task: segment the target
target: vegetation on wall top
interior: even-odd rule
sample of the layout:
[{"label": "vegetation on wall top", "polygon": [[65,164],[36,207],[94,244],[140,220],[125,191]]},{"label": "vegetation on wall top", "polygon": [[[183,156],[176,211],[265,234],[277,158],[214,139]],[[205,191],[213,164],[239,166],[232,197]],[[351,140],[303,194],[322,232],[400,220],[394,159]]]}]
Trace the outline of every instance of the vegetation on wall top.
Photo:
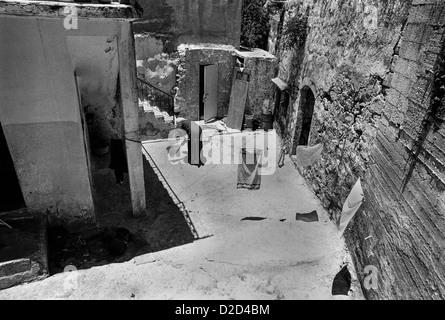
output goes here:
[{"label": "vegetation on wall top", "polygon": [[306,41],[308,30],[308,17],[304,15],[298,14],[289,19],[283,28],[281,36],[281,40],[283,45],[284,50],[297,49],[304,47]]},{"label": "vegetation on wall top", "polygon": [[242,18],[241,39],[241,45],[250,48],[259,48],[267,51],[268,43],[268,37],[270,28],[269,19],[269,13],[265,5],[268,0],[243,0]]}]

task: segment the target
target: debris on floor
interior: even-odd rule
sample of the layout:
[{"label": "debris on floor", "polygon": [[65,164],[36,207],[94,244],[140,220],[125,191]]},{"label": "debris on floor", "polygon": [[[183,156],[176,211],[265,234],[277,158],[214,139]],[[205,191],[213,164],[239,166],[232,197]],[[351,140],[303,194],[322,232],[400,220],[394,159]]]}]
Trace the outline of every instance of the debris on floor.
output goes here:
[{"label": "debris on floor", "polygon": [[309,213],[307,213],[299,214],[301,213],[296,213],[296,219],[297,221],[310,222],[317,222],[319,221],[318,216],[318,214],[316,210],[313,211]]},{"label": "debris on floor", "polygon": [[121,228],[108,229],[108,228],[105,229],[103,235],[103,241],[105,245],[108,249],[111,255],[116,256],[122,256],[127,249],[128,243],[132,240],[133,236],[129,230],[121,227]]},{"label": "debris on floor", "polygon": [[256,217],[246,217],[240,220],[243,221],[262,221],[267,219],[268,218]]}]

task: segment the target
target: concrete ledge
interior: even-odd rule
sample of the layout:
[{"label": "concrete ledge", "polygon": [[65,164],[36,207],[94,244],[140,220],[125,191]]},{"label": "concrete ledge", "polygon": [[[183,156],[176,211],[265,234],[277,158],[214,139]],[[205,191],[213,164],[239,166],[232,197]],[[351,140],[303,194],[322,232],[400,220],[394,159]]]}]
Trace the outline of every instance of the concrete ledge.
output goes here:
[{"label": "concrete ledge", "polygon": [[138,18],[138,15],[135,9],[131,5],[113,4],[91,4],[68,2],[44,1],[28,1],[6,0],[0,0],[0,15],[36,16],[43,17],[65,18],[68,15],[64,12],[65,8],[76,8],[78,18],[105,18],[133,20]]},{"label": "concrete ledge", "polygon": [[17,273],[22,273],[30,270],[31,268],[31,263],[30,259],[20,259],[16,260],[10,261],[0,263],[0,278],[5,277],[7,277],[13,275]]}]

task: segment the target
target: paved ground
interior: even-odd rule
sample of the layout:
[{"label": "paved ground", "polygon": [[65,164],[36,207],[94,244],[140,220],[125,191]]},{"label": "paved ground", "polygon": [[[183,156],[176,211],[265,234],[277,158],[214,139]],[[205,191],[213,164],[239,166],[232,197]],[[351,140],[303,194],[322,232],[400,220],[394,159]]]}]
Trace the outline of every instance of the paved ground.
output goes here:
[{"label": "paved ground", "polygon": [[[236,189],[236,179],[237,165],[210,165],[198,168],[187,165],[171,165],[167,160],[166,148],[171,143],[161,142],[144,145],[179,198],[187,207],[191,220],[201,239],[183,246],[137,257],[126,263],[103,266],[71,273],[58,274],[43,281],[0,291],[0,299],[260,299],[363,299],[354,271],[350,268],[353,275],[353,287],[349,297],[332,297],[331,292],[332,282],[342,263],[350,260],[343,240],[314,195],[310,191],[290,160],[272,176],[263,176],[261,191],[247,191]],[[318,224],[295,221],[295,212],[303,213],[318,210],[320,218]],[[268,219],[260,221],[240,221],[246,217],[262,217]]]}]

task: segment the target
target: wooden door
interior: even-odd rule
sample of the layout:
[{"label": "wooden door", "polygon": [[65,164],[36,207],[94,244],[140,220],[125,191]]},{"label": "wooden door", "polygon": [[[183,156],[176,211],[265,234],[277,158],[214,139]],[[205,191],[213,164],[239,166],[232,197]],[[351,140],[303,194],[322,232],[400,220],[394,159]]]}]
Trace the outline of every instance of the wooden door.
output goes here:
[{"label": "wooden door", "polygon": [[203,98],[204,106],[204,121],[207,121],[213,118],[217,117],[218,97],[218,65],[209,65],[204,67],[204,94]]}]

